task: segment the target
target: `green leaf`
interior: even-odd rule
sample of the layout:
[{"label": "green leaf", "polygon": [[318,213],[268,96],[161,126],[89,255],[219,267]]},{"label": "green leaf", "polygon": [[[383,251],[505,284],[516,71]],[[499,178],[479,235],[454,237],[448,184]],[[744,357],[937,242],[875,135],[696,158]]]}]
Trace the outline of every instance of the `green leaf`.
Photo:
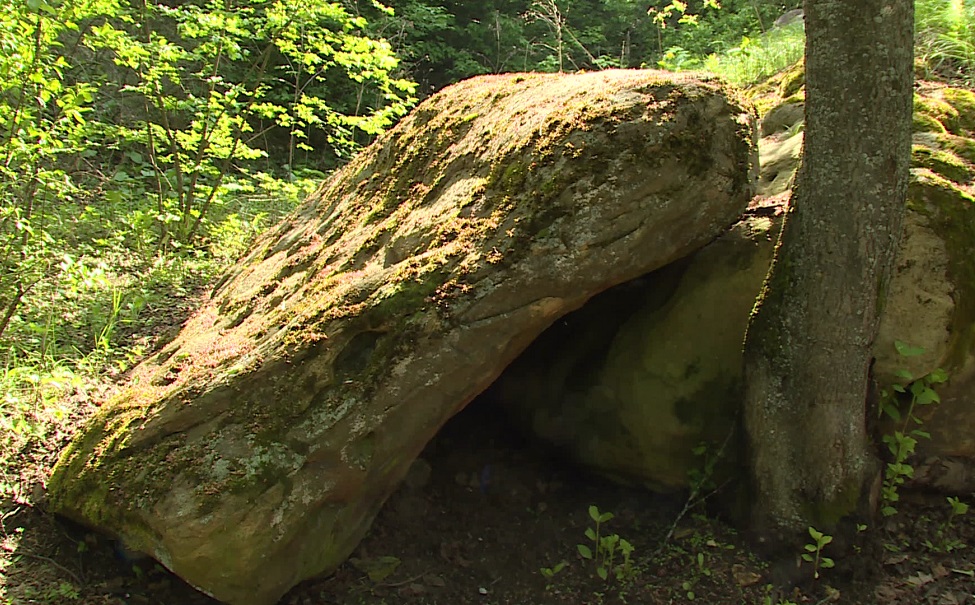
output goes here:
[{"label": "green leaf", "polygon": [[901,416],[899,408],[895,405],[889,402],[884,402],[881,407],[883,413],[896,422],[901,422]]},{"label": "green leaf", "polygon": [[598,508],[594,505],[590,505],[588,509],[588,513],[590,517],[593,521],[599,521],[600,514]]},{"label": "green leaf", "polygon": [[925,349],[920,347],[913,347],[901,341],[898,340],[894,342],[895,348],[900,355],[904,357],[913,357],[921,355],[925,352]]},{"label": "green leaf", "polygon": [[580,555],[587,560],[591,560],[593,557],[591,549],[587,545],[578,544],[577,549]]},{"label": "green leaf", "polygon": [[833,568],[835,565],[834,561],[830,558],[824,557],[820,559],[820,567],[825,568]]},{"label": "green leaf", "polygon": [[[912,387],[912,392],[916,398],[916,403],[919,405],[928,405],[934,403],[940,403],[940,398],[934,390],[926,386],[922,385],[917,388]],[[919,383],[915,383],[917,386]]]},{"label": "green leaf", "polygon": [[932,384],[936,384],[946,382],[949,377],[946,371],[942,368],[938,368],[931,372],[926,378],[927,382]]},{"label": "green leaf", "polygon": [[608,577],[608,572],[606,568],[604,567],[600,567],[598,568],[597,569],[597,574],[602,580],[606,580]]}]

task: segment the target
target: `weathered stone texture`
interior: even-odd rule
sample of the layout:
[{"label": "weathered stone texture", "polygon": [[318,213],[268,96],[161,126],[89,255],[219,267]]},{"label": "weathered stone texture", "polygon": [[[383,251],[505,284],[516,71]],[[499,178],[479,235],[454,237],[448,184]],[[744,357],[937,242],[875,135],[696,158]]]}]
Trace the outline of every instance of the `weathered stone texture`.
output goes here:
[{"label": "weathered stone texture", "polygon": [[418,453],[443,423],[489,384],[548,325],[595,294],[681,258],[714,238],[740,216],[751,194],[753,152],[750,114],[718,83],[645,71],[613,71],[576,75],[513,75],[477,78],[446,89],[430,99],[328,181],[300,209],[266,235],[224,279],[174,342],[136,368],[130,388],[114,398],[63,454],[50,483],[51,509],[120,537],[130,548],[147,552],[200,589],[234,605],[269,605],[300,580],[335,569],[351,552]]}]

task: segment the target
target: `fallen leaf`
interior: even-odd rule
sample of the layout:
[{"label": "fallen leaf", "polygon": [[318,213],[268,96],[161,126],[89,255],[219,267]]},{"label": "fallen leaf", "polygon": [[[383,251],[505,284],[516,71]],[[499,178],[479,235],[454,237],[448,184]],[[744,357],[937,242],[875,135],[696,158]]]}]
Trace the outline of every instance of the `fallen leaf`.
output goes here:
[{"label": "fallen leaf", "polygon": [[752,586],[758,583],[762,578],[761,574],[755,572],[748,569],[743,565],[739,564],[734,564],[732,567],[732,575],[736,583],[741,587],[745,587]]},{"label": "fallen leaf", "polygon": [[392,574],[397,569],[401,562],[397,557],[391,556],[382,556],[373,558],[353,558],[349,559],[350,564],[359,571],[366,574],[373,583],[380,583]]},{"label": "fallen leaf", "polygon": [[882,584],[875,589],[876,602],[891,602],[903,594],[904,591],[897,588],[889,584]]},{"label": "fallen leaf", "polygon": [[925,585],[933,581],[934,577],[928,573],[919,572],[914,576],[909,577],[906,579],[906,583],[914,587],[920,587]]},{"label": "fallen leaf", "polygon": [[944,593],[938,601],[938,605],[959,605],[963,601],[959,601],[957,596],[952,593]]},{"label": "fallen leaf", "polygon": [[444,587],[446,584],[445,580],[441,577],[433,574],[428,574],[423,577],[424,582],[428,585],[436,587]]},{"label": "fallen leaf", "polygon": [[884,557],[883,562],[884,565],[895,565],[906,561],[909,559],[909,555],[905,553],[891,553]]}]

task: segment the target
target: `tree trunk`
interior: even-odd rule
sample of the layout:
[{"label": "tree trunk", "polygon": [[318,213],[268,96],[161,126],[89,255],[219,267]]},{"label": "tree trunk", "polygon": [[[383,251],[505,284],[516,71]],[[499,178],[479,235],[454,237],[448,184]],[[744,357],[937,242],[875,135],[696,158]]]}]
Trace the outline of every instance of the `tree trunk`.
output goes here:
[{"label": "tree trunk", "polygon": [[806,121],[803,159],[777,253],[762,298],[751,320],[745,344],[745,418],[753,483],[752,527],[774,543],[791,540],[810,526],[831,530],[841,518],[870,510],[872,488],[880,472],[866,428],[866,402],[873,341],[900,235],[909,175],[913,69],[913,0],[806,0]]}]

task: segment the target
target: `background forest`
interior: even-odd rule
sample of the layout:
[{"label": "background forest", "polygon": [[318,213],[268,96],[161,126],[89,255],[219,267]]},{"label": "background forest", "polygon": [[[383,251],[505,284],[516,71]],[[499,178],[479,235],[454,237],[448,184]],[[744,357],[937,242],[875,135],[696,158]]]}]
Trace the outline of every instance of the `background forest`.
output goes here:
[{"label": "background forest", "polygon": [[[25,485],[12,469],[28,441],[43,449],[44,437],[70,420],[72,397],[127,370],[171,326],[166,323],[193,304],[189,298],[244,251],[253,237],[293,208],[319,181],[435,90],[473,75],[517,71],[569,71],[619,68],[710,69],[740,85],[749,85],[797,61],[803,53],[802,23],[779,19],[801,2],[762,0],[486,0],[482,2],[411,0],[325,2],[320,0],[12,0],[0,6],[0,429],[3,433],[0,496],[22,499]],[[959,0],[924,0],[917,3],[919,68],[967,81],[975,55],[975,4]]]}]

